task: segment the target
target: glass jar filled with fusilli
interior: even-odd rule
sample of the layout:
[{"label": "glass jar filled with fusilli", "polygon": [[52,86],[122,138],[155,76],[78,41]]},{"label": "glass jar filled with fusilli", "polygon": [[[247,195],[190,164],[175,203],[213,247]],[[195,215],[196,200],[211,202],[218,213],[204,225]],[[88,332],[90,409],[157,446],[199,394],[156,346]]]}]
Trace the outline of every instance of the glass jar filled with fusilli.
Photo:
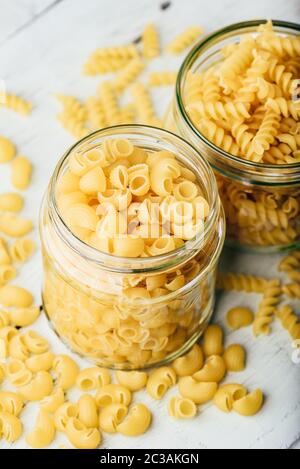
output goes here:
[{"label": "glass jar filled with fusilli", "polygon": [[178,75],[175,98],[166,116],[165,127],[178,133],[195,146],[207,159],[215,172],[227,220],[227,240],[229,244],[250,250],[270,252],[300,247],[300,59],[300,25],[277,21],[256,20],[233,25],[216,32],[197,44],[185,60]]},{"label": "glass jar filled with fusilli", "polygon": [[216,268],[225,238],[225,219],[214,176],[208,164],[192,146],[179,137],[166,131],[147,126],[117,126],[96,132],[80,141],[65,154],[54,172],[42,206],[40,222],[44,267],[43,301],[45,311],[58,335],[72,350],[102,366],[127,369],[140,369],[169,362],[189,349],[201,335],[211,316],[214,304]]}]

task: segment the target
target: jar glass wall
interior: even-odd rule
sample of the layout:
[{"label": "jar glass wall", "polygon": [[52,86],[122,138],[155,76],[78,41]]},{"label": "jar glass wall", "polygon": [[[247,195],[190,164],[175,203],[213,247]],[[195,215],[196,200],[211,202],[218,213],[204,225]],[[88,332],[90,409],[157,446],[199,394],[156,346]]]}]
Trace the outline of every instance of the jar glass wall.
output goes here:
[{"label": "jar glass wall", "polygon": [[[192,146],[180,138],[166,131],[144,126],[119,126],[98,131],[82,140],[67,152],[59,163],[53,175],[41,209],[40,226],[44,266],[43,303],[45,311],[59,337],[74,351],[102,366],[125,369],[139,369],[167,363],[189,349],[199,338],[212,315],[215,295],[215,282],[217,265],[225,237],[224,216],[218,193],[216,181],[209,166]],[[69,158],[73,153],[101,147],[106,138],[126,138],[136,146],[148,151],[167,150],[173,152],[181,163],[194,172],[211,208],[209,216],[205,222],[202,236],[192,239],[176,250],[159,256],[144,258],[122,258],[103,253],[86,244],[74,235],[63,221],[57,205],[56,192],[61,179],[67,171]],[[155,297],[145,296],[145,285],[151,285],[151,281],[162,277],[169,283],[179,273],[183,280],[182,286],[174,291],[161,289],[161,294]]]},{"label": "jar glass wall", "polygon": [[[232,25],[209,36],[195,46],[185,60],[180,70],[177,81],[175,97],[165,117],[165,127],[179,134],[193,145],[210,163],[217,177],[220,195],[224,206],[227,223],[227,243],[236,246],[249,250],[270,252],[295,248],[299,248],[300,244],[300,163],[278,165],[251,162],[232,155],[215,145],[209,140],[197,129],[188,115],[185,104],[185,88],[189,74],[207,71],[212,66],[223,60],[222,51],[225,47],[238,43],[249,34],[256,35],[258,26],[267,20],[256,20]],[[274,21],[273,26],[276,33],[287,37],[300,35],[300,25],[278,21]]]}]

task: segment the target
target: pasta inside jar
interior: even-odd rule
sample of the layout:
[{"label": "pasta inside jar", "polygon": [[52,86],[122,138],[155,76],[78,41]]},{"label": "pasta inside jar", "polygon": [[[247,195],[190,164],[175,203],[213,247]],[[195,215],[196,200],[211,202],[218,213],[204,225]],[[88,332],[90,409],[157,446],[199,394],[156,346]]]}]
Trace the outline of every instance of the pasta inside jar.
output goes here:
[{"label": "pasta inside jar", "polygon": [[45,311],[59,336],[75,351],[103,366],[127,369],[143,368],[168,362],[191,347],[202,333],[213,311],[216,267],[224,240],[224,218],[214,177],[209,167],[191,146],[175,135],[158,129],[139,126],[120,126],[99,131],[85,138],[68,151],[56,168],[43,203],[40,227],[43,246],[44,270],[43,298]]},{"label": "pasta inside jar", "polygon": [[230,26],[215,33],[198,44],[186,59],[179,74],[176,98],[166,120],[166,127],[176,131],[202,151],[212,165],[217,177],[221,198],[225,211],[228,229],[228,240],[231,244],[258,249],[277,250],[293,248],[299,244],[300,238],[300,102],[299,87],[300,67],[298,58],[300,47],[300,25],[276,21],[255,20]]}]

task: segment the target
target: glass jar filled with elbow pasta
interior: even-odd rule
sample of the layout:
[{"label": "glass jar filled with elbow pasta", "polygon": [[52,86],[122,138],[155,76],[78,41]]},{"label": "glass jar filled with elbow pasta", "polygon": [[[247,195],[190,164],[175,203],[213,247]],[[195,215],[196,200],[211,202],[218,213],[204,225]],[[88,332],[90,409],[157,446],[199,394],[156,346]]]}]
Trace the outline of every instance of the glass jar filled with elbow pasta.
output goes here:
[{"label": "glass jar filled with elbow pasta", "polygon": [[190,144],[173,134],[156,128],[141,126],[118,126],[99,131],[83,139],[65,154],[54,172],[42,205],[40,222],[44,267],[43,301],[45,311],[58,335],[72,350],[102,366],[124,369],[140,369],[167,363],[188,350],[199,339],[211,316],[214,304],[216,268],[225,238],[225,219],[214,176],[208,164]]},{"label": "glass jar filled with elbow pasta", "polygon": [[227,243],[249,250],[270,252],[300,247],[300,60],[300,25],[277,21],[256,20],[233,25],[216,32],[197,44],[185,60],[178,75],[175,97],[165,117],[165,127],[177,133],[195,146],[210,163],[216,175],[227,222]]}]

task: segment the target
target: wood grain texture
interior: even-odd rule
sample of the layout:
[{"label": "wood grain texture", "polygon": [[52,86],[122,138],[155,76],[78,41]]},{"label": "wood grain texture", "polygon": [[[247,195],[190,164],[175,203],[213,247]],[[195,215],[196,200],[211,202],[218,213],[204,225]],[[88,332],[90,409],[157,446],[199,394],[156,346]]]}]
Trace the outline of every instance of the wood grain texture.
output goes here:
[{"label": "wood grain texture", "polygon": [[[5,79],[8,90],[19,93],[33,102],[35,107],[31,116],[27,119],[5,110],[0,110],[0,133],[14,139],[20,151],[35,163],[35,171],[32,185],[27,192],[25,214],[37,220],[40,202],[55,164],[72,141],[54,118],[59,109],[53,95],[56,91],[84,98],[94,93],[100,79],[82,77],[81,68],[88,55],[97,47],[131,42],[140,35],[146,23],[153,22],[159,27],[164,45],[187,26],[200,24],[209,32],[233,22],[262,17],[269,18],[273,17],[296,22],[300,20],[299,0],[267,0],[263,1],[227,0],[173,0],[170,8],[162,12],[159,0],[60,0],[13,0],[3,3],[0,20],[0,48],[1,78]],[[248,351],[248,370],[229,379],[244,383],[251,389],[261,387],[266,395],[266,404],[261,414],[254,418],[244,419],[236,415],[223,415],[210,405],[203,408],[195,420],[187,422],[172,422],[167,414],[166,404],[174,389],[163,402],[153,402],[143,393],[136,394],[136,401],[145,402],[153,410],[154,420],[152,428],[144,437],[130,439],[120,436],[104,436],[104,447],[109,448],[283,448],[294,447],[300,449],[300,399],[300,367],[293,364],[291,358],[292,350],[288,335],[275,323],[273,336],[254,340],[250,330],[232,333],[227,331],[227,344],[239,342],[245,345]],[[260,275],[275,276],[279,256],[254,256],[229,252],[223,254],[223,264],[233,270]],[[219,296],[215,316],[216,321],[225,326],[225,314],[230,307],[241,305],[257,308],[259,296],[227,293]],[[41,259],[38,253],[31,261],[22,267],[18,282],[34,292],[36,301],[40,303],[41,277]],[[45,318],[41,317],[34,328],[48,337],[56,353],[66,353],[66,349],[49,327]],[[151,63],[150,70],[176,69],[183,58],[165,57]],[[156,90],[155,97],[158,112],[162,113],[172,96],[172,91]],[[37,412],[36,406],[28,405],[22,417],[26,432],[30,429]],[[8,190],[9,167],[0,168],[0,191]],[[67,441],[60,434],[52,448]],[[26,447],[23,439],[14,446],[20,448]],[[76,391],[71,391],[70,398],[76,398]],[[38,238],[37,223],[34,237]],[[81,366],[86,366],[86,362],[79,360]],[[0,441],[0,448],[8,447]]]}]

